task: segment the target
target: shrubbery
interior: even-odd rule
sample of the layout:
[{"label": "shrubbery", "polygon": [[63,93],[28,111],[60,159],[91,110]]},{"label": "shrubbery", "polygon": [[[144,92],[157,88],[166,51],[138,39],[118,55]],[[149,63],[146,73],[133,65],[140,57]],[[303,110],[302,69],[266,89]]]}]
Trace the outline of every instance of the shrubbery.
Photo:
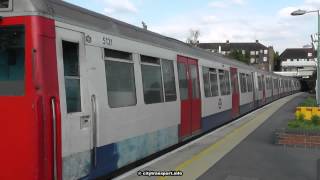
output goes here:
[{"label": "shrubbery", "polygon": [[312,116],[311,121],[304,120],[304,118],[303,114],[300,114],[295,120],[291,121],[288,122],[288,127],[292,129],[296,129],[309,130],[320,130],[320,117],[318,116]]},{"label": "shrubbery", "polygon": [[308,98],[298,106],[303,107],[318,107],[317,104],[316,99],[312,97],[308,97]]}]

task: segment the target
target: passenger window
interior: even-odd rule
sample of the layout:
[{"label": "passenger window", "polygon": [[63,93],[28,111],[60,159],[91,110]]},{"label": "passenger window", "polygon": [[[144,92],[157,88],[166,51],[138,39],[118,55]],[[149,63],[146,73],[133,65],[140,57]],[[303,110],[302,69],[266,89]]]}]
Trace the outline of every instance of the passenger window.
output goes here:
[{"label": "passenger window", "polygon": [[113,50],[109,49],[105,49],[105,56],[106,58],[105,63],[106,77],[107,85],[108,103],[111,108],[115,108],[133,106],[137,104],[136,91],[135,80],[134,69],[134,65],[132,59],[132,54],[127,52]]},{"label": "passenger window", "polygon": [[79,57],[79,44],[77,43],[70,42],[66,41],[62,41],[63,54],[64,72],[65,85],[66,97],[67,109],[67,113],[70,113],[81,112],[81,85],[80,78]]},{"label": "passenger window", "polygon": [[252,77],[252,76],[247,74],[247,76],[246,74],[248,89],[247,87],[248,91],[248,92],[252,92],[253,90]]},{"label": "passenger window", "polygon": [[209,68],[203,67],[203,72],[204,88],[205,96],[208,97],[212,97],[211,90],[210,79]]},{"label": "passenger window", "polygon": [[212,96],[218,96],[219,94],[218,89],[218,85],[217,74],[216,69],[210,69],[210,80],[211,88]]},{"label": "passenger window", "polygon": [[216,69],[203,67],[203,75],[205,91],[205,96],[208,97],[212,97],[217,96],[219,95],[218,86],[217,74]]},{"label": "passenger window", "polygon": [[225,95],[226,93],[225,80],[224,76],[225,77],[224,71],[223,70],[219,70],[219,75],[220,87],[221,95]]},{"label": "passenger window", "polygon": [[144,96],[144,100],[146,104],[150,104],[164,102],[163,92],[163,88],[161,72],[160,60],[161,59],[152,57],[146,56],[141,55],[141,59],[142,65],[141,64],[142,74],[143,84]]},{"label": "passenger window", "polygon": [[246,74],[242,73],[240,73],[240,79],[241,93],[246,93],[247,91],[247,85]]},{"label": "passenger window", "polygon": [[176,101],[177,97],[176,92],[175,80],[174,69],[173,61],[165,60],[161,60],[162,66],[163,79],[164,83],[165,95],[165,101],[168,102],[172,101]]},{"label": "passenger window", "polygon": [[189,94],[188,87],[187,71],[188,65],[183,63],[178,63],[178,67],[179,81],[180,97],[181,100],[185,100],[188,99]]},{"label": "passenger window", "polygon": [[0,27],[0,59],[0,96],[23,96],[25,91],[25,28],[22,26],[11,26],[7,27]]},{"label": "passenger window", "polygon": [[220,85],[221,95],[229,95],[231,92],[230,82],[230,78],[229,78],[230,76],[228,71],[220,70],[219,71],[219,75]]},{"label": "passenger window", "polygon": [[0,0],[0,11],[7,11],[12,9],[12,0]]},{"label": "passenger window", "polygon": [[261,81],[260,76],[256,77],[258,78],[258,89],[260,92],[261,88]]},{"label": "passenger window", "polygon": [[200,98],[200,93],[198,79],[198,73],[197,66],[195,65],[190,65],[191,76],[192,84],[192,96],[195,100],[196,99]]},{"label": "passenger window", "polygon": [[230,95],[231,91],[230,84],[230,75],[229,71],[225,71],[225,80],[226,94],[224,95]]},{"label": "passenger window", "polygon": [[144,99],[146,104],[150,104],[164,102],[176,101],[177,97],[176,92],[175,80],[174,69],[173,61],[147,56],[141,55],[141,66],[143,82],[144,95]]}]

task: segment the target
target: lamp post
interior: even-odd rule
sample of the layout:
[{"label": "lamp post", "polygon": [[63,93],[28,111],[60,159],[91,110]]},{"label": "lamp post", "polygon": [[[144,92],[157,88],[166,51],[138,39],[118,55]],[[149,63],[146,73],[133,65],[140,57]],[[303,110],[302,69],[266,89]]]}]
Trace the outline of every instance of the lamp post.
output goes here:
[{"label": "lamp post", "polygon": [[320,10],[318,10],[308,11],[299,9],[291,13],[292,16],[296,16],[303,15],[309,13],[317,13],[318,23],[318,38],[317,43],[318,41],[317,48],[317,72],[316,89],[316,97],[318,106],[320,106],[320,62],[319,64],[320,58]]}]

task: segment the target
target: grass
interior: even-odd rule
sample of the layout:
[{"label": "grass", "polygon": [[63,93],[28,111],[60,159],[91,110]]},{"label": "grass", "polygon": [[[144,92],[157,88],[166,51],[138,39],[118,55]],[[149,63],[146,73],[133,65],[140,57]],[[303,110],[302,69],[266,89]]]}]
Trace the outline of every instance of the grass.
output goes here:
[{"label": "grass", "polygon": [[[306,120],[305,121],[303,113],[294,120],[288,122],[288,129],[292,129],[307,130],[319,130],[320,132],[320,117],[318,116],[313,116],[312,115],[311,120]],[[317,104],[315,97],[310,96],[304,100],[300,105],[299,103],[299,107],[318,107]]]},{"label": "grass", "polygon": [[317,104],[316,99],[312,97],[308,97],[308,98],[304,100],[301,104],[298,105],[301,107],[318,107]]},{"label": "grass", "polygon": [[319,130],[320,132],[320,117],[318,116],[312,116],[311,121],[308,121],[304,120],[303,115],[298,117],[295,120],[291,121],[288,122],[288,127],[289,129],[293,129],[310,130]]}]

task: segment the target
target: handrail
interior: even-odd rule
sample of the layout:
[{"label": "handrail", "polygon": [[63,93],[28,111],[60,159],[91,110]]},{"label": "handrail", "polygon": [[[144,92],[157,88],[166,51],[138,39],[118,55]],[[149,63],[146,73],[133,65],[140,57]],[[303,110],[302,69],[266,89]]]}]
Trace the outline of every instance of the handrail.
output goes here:
[{"label": "handrail", "polygon": [[96,167],[97,163],[96,157],[97,155],[97,111],[96,96],[94,95],[91,96],[92,108],[92,115],[93,113],[92,118],[92,139],[93,145],[92,143],[93,149],[92,159],[93,161],[93,167]]},{"label": "handrail", "polygon": [[57,170],[57,132],[56,134],[57,126],[57,122],[56,105],[56,100],[53,96],[50,100],[51,105],[52,119],[52,125],[53,147],[53,179],[56,180],[58,179]]}]

